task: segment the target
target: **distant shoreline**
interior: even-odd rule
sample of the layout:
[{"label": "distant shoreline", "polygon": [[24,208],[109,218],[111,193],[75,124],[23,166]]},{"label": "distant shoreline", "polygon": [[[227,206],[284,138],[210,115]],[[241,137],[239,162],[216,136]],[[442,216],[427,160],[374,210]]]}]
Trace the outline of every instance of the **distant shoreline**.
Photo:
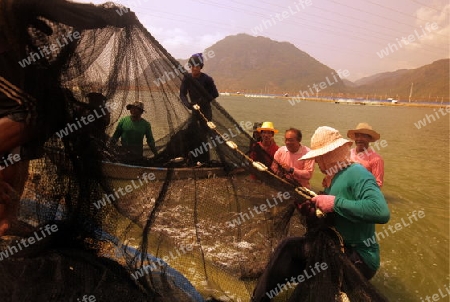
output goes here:
[{"label": "distant shoreline", "polygon": [[[221,94],[221,96],[226,96],[253,98],[255,99],[260,98],[269,98],[276,99],[293,100],[299,103],[303,101],[319,102],[334,103],[337,105],[348,106],[380,106],[403,107],[417,107],[434,108],[449,107],[450,104],[438,103],[419,103],[415,102],[399,101],[396,103],[385,101],[367,100],[345,99],[341,99],[309,98],[303,98],[291,96],[269,95],[247,94],[230,93],[225,94]],[[340,102],[337,100],[345,100],[346,102],[342,101]]]},{"label": "distant shoreline", "polygon": [[[356,100],[350,103],[336,103],[336,100],[324,99],[305,99],[301,101],[327,102],[330,103],[335,103],[336,105],[349,106],[380,106],[403,107],[422,107],[435,108],[446,107],[450,106],[450,104],[442,104],[438,103],[434,104],[418,103],[413,102],[399,101],[395,103],[383,101],[362,101]],[[289,97],[281,97],[284,98],[289,99]]]}]

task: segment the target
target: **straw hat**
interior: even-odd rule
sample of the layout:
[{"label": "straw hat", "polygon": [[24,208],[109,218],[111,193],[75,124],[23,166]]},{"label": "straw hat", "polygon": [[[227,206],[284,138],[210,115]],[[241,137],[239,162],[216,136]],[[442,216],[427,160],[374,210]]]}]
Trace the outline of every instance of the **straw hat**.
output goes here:
[{"label": "straw hat", "polygon": [[259,126],[256,130],[259,132],[260,132],[264,130],[265,131],[271,131],[275,133],[278,133],[278,130],[274,128],[273,123],[271,122],[263,122],[263,123],[260,128]]},{"label": "straw hat", "polygon": [[337,148],[342,146],[346,144],[354,144],[348,140],[343,138],[339,131],[331,127],[325,126],[317,128],[311,139],[311,150],[305,155],[300,158],[300,160],[309,159],[325,154],[334,150]]},{"label": "straw hat", "polygon": [[380,138],[380,134],[373,130],[371,126],[367,123],[359,123],[356,128],[357,129],[352,130],[349,130],[347,133],[347,137],[352,138],[350,139],[355,140],[355,134],[358,133],[367,134],[371,136],[371,138],[370,142],[374,142],[378,140]]},{"label": "straw hat", "polygon": [[144,109],[144,105],[143,103],[139,101],[136,101],[132,103],[127,105],[126,108],[128,110],[130,110],[131,107],[134,107],[140,109],[144,112],[145,111]]}]

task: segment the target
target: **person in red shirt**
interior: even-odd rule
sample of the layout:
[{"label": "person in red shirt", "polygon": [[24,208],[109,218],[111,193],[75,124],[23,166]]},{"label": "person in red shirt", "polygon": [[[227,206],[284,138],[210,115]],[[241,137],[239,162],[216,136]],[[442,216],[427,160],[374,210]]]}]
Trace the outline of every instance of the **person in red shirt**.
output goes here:
[{"label": "person in red shirt", "polygon": [[364,166],[367,170],[373,174],[380,189],[383,185],[384,177],[384,162],[381,156],[371,147],[369,149],[369,143],[374,142],[380,139],[380,134],[373,130],[369,124],[365,123],[359,123],[355,129],[347,131],[347,136],[355,142],[356,147],[351,150],[351,160],[359,163]]},{"label": "person in red shirt", "polygon": [[255,161],[259,162],[270,168],[272,164],[275,153],[280,147],[275,143],[274,138],[275,133],[279,133],[277,129],[275,129],[272,122],[263,122],[260,128],[255,129],[261,134],[261,141],[255,144],[253,148],[250,153],[250,157]]},{"label": "person in red shirt", "polygon": [[310,150],[309,148],[301,144],[302,134],[300,130],[295,128],[291,128],[285,131],[285,146],[280,147],[276,152],[274,156],[274,161],[272,165],[272,170],[279,175],[288,179],[294,180],[299,184],[304,187],[310,188],[310,180],[313,174],[314,168],[314,160],[298,160]]}]

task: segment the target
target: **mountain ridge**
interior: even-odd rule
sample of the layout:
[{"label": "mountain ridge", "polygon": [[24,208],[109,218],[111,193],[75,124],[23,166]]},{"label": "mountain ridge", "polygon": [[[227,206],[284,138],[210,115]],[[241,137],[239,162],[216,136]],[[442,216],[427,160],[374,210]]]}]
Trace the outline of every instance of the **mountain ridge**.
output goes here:
[{"label": "mountain ridge", "polygon": [[391,72],[380,73],[372,76],[361,79],[355,82],[358,86],[354,88],[356,93],[361,92],[367,93],[372,92],[381,94],[389,92],[391,97],[401,96],[402,99],[409,99],[410,94],[413,99],[422,99],[430,101],[440,101],[444,99],[449,100],[449,89],[450,59],[442,59],[414,69],[402,69]]},{"label": "mountain ridge", "polygon": [[[373,96],[374,98],[389,97],[408,99],[411,91],[416,99],[444,98],[449,101],[449,67],[450,59],[439,60],[415,69],[401,69],[396,71],[380,73],[351,82],[345,78],[345,70],[337,72],[332,68],[327,66],[289,42],[279,42],[263,36],[251,36],[247,34],[238,34],[236,35],[228,36],[205,49],[203,53],[213,53],[215,57],[209,57],[205,62],[204,72],[213,77],[219,90],[223,92],[231,92],[298,95],[306,97],[319,96],[344,96],[354,94],[362,96]],[[187,60],[179,60],[180,64],[185,64]]]}]

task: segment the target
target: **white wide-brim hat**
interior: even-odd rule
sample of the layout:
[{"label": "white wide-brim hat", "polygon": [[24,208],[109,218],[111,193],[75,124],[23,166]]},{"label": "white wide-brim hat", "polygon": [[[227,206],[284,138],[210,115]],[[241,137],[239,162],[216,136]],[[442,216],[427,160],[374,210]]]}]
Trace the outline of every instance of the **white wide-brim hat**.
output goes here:
[{"label": "white wide-brim hat", "polygon": [[306,154],[299,159],[301,160],[314,158],[318,156],[323,155],[336,149],[346,144],[352,145],[354,143],[351,141],[343,138],[339,131],[331,127],[326,126],[322,126],[317,128],[311,139],[311,150]]}]

